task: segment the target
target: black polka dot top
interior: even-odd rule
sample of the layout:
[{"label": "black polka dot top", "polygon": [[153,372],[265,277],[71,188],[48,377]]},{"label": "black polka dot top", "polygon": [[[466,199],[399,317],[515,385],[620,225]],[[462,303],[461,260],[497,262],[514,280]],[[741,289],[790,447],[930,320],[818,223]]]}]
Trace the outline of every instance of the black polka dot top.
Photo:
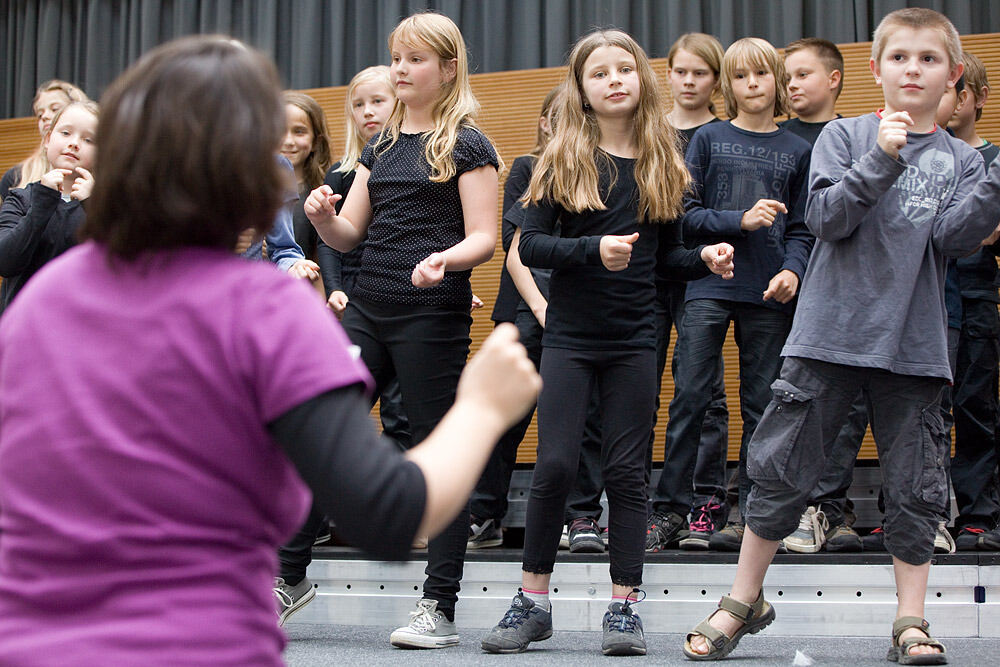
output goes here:
[{"label": "black polka dot top", "polygon": [[466,127],[459,131],[453,154],[457,175],[444,183],[430,182],[431,168],[424,156],[425,144],[423,134],[400,134],[398,141],[387,149],[376,148],[377,136],[365,147],[358,161],[371,171],[368,186],[373,215],[355,289],[355,295],[374,301],[402,304],[440,306],[468,310],[471,302],[470,270],[446,273],[441,283],[431,288],[422,289],[412,286],[411,277],[414,266],[433,252],[443,251],[465,239],[464,219],[457,180],[462,173],[490,164],[498,168],[497,154],[489,140],[478,130]]}]

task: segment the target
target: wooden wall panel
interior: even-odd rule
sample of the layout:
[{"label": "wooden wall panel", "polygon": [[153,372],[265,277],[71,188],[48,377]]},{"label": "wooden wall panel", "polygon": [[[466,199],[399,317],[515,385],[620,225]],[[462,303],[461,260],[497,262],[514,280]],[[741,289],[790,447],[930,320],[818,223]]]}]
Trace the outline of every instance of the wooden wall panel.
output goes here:
[{"label": "wooden wall panel", "polygon": [[[542,98],[562,77],[562,67],[472,75],[472,85],[482,106],[480,123],[485,132],[492,138],[507,165],[534,146],[535,125]],[[845,57],[845,85],[836,110],[844,116],[853,116],[872,111],[881,105],[881,90],[874,85],[868,66],[870,42],[839,45]],[[504,256],[498,238],[497,251],[492,260],[474,271],[472,279],[474,292],[486,302],[486,308],[475,313],[472,334],[474,351],[492,328],[490,316]],[[0,171],[5,170],[28,154],[35,145],[36,131],[33,118],[0,120]],[[731,333],[725,348],[726,384],[730,398],[730,421],[729,458],[737,459],[741,432],[738,396],[738,361],[737,352]],[[336,153],[343,149],[344,121],[343,115],[345,86],[303,91],[315,96],[326,112]],[[964,47],[980,57],[993,75],[994,98],[1000,97],[1000,34],[981,34],[963,37]],[[664,427],[673,387],[668,373],[664,375],[653,460],[662,460]],[[980,135],[1000,144],[1000,100],[994,99],[986,105],[979,127]],[[519,452],[518,462],[533,462],[537,435],[533,424]],[[655,59],[652,65],[665,84],[666,59]],[[861,456],[868,459],[875,456],[874,447],[869,435],[866,439]],[[715,105],[721,113],[724,108],[720,98]]]}]

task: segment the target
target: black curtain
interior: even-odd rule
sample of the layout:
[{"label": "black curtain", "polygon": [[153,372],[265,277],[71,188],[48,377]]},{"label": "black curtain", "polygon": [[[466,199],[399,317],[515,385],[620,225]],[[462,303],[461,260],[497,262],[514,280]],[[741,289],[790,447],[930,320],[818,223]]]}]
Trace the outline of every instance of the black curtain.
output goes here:
[{"label": "black curtain", "polygon": [[652,57],[664,57],[674,39],[688,31],[715,33],[725,45],[744,36],[760,36],[779,47],[803,36],[821,36],[836,42],[868,41],[878,20],[889,11],[907,6],[931,7],[949,16],[961,33],[1000,32],[1000,2],[993,0],[433,0],[420,1],[396,0],[0,0],[0,51],[5,62],[0,75],[0,117],[28,116],[36,84],[51,78],[63,78],[82,86],[90,96],[98,97],[111,80],[144,52],[172,38],[195,33],[222,33],[244,40],[271,55],[289,88],[312,88],[346,84],[354,73],[366,66],[388,62],[386,38],[398,21],[416,10],[432,9],[450,16],[459,25],[468,44],[473,72],[485,72],[561,65],[573,40],[595,26],[614,26],[632,33]]}]

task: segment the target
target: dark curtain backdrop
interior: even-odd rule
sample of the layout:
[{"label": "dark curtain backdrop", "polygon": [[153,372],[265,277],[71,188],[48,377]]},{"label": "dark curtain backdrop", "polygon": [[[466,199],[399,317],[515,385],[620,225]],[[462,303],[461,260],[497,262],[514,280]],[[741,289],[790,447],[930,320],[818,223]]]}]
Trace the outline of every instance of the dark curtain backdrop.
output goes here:
[{"label": "dark curtain backdrop", "polygon": [[460,26],[468,45],[474,73],[561,65],[572,40],[595,26],[616,26],[634,35],[652,57],[665,57],[671,43],[683,32],[700,31],[715,34],[725,45],[744,36],[761,36],[779,47],[802,36],[821,36],[836,42],[868,41],[878,20],[887,12],[906,6],[929,6],[949,16],[961,33],[1000,32],[1000,0],[429,0],[424,2],[403,0],[0,0],[0,52],[4,62],[0,76],[0,117],[30,116],[32,98],[38,82],[57,77],[79,84],[93,97],[98,97],[113,78],[148,49],[175,37],[195,33],[224,33],[246,41],[272,56],[289,88],[312,88],[346,84],[352,75],[365,66],[388,63],[386,37],[399,20],[417,10],[432,9],[448,15]]}]

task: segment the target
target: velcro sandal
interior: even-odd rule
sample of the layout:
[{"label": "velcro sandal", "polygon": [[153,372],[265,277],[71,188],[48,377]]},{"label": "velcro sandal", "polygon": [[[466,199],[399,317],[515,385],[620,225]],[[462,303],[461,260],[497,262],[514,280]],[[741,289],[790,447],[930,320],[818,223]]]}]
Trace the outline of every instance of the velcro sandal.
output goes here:
[{"label": "velcro sandal", "polygon": [[[935,665],[948,664],[944,645],[930,636],[929,631],[929,623],[924,619],[914,616],[907,616],[897,619],[892,625],[892,644],[887,655],[887,660],[904,665]],[[899,637],[905,631],[912,628],[917,629],[924,633],[926,637],[913,637],[905,639],[900,642]],[[939,649],[940,653],[925,653],[911,654],[910,650],[916,646],[930,646]]]},{"label": "velcro sandal", "polygon": [[[693,660],[717,660],[725,657],[735,648],[741,638],[747,633],[755,634],[771,623],[775,617],[775,610],[763,597],[763,591],[761,591],[754,602],[748,605],[727,595],[721,598],[716,610],[686,635],[683,651],[686,657]],[[735,619],[744,622],[732,638],[710,625],[709,619],[720,610],[727,612]],[[703,636],[709,643],[709,652],[704,654],[696,652],[691,645],[691,640],[698,635]]]}]

